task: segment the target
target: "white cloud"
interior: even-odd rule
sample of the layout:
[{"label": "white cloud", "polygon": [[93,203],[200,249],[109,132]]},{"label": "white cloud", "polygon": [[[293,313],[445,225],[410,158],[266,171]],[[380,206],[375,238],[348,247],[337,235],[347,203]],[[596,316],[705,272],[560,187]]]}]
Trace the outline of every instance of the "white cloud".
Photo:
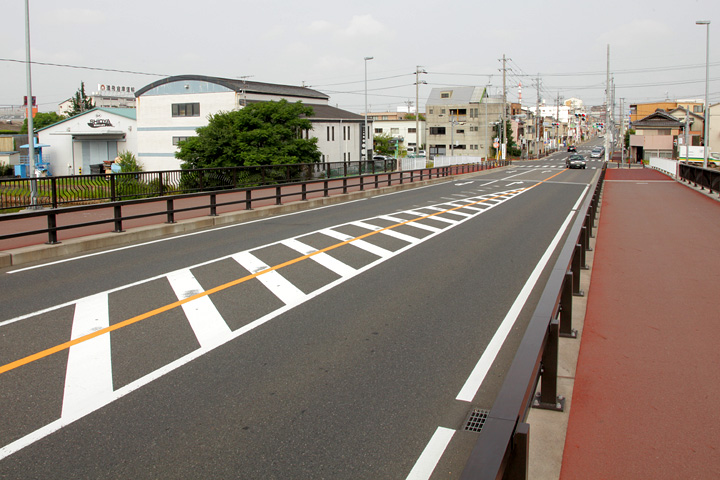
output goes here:
[{"label": "white cloud", "polygon": [[384,35],[393,33],[381,23],[373,18],[372,15],[366,14],[368,15],[353,16],[348,27],[342,30],[342,34],[353,37],[362,36],[369,36]]}]

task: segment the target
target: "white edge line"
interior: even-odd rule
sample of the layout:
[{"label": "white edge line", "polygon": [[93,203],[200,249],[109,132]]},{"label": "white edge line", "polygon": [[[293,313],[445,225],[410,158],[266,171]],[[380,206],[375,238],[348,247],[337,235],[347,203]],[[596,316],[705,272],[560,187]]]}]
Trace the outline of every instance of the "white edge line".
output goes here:
[{"label": "white edge line", "polygon": [[[474,399],[488,372],[524,306],[534,287],[569,225],[576,212],[572,210],[568,215],[538,263],[534,269],[503,320],[458,394],[455,400],[470,402]],[[580,198],[584,197],[587,187]]]},{"label": "white edge line", "polygon": [[452,438],[456,430],[454,430],[443,427],[438,427],[408,475],[406,480],[425,480],[429,479]]}]

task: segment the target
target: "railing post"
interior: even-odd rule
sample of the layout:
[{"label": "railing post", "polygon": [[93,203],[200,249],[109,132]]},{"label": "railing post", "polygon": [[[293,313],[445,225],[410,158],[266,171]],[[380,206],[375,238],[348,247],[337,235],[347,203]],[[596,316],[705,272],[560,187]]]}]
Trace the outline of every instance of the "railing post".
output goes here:
[{"label": "railing post", "polygon": [[52,201],[52,208],[56,208],[58,207],[57,198],[57,189],[56,180],[58,180],[54,177],[51,177],[51,181]]},{"label": "railing post", "polygon": [[124,231],[122,227],[122,214],[121,205],[114,205],[113,209],[114,217],[114,224],[115,228],[114,233],[120,233]]},{"label": "railing post", "polygon": [[576,244],[572,259],[573,288],[573,296],[584,296],[584,292],[580,288],[581,259],[583,248],[581,244]]},{"label": "railing post", "polygon": [[304,182],[301,186],[302,193],[301,198],[303,201],[307,200],[307,184],[305,183]]},{"label": "railing post", "polygon": [[113,202],[117,201],[116,180],[116,174],[111,172],[110,177],[110,201]]},{"label": "railing post", "polygon": [[588,251],[589,247],[588,233],[588,229],[584,224],[581,230],[580,241],[582,246],[581,251],[581,269],[586,270],[590,269],[586,262],[586,252]]},{"label": "railing post", "polygon": [[322,196],[327,197],[329,196],[329,180],[326,179],[323,183],[324,183],[323,189],[324,195]]},{"label": "railing post", "polygon": [[48,234],[48,242],[45,244],[55,244],[60,243],[57,239],[57,235],[56,212],[51,212],[47,214]]},{"label": "railing post", "polygon": [[171,197],[166,200],[166,211],[167,219],[166,223],[170,224],[175,223],[176,223],[174,217],[174,201]]},{"label": "railing post", "polygon": [[557,383],[559,340],[559,323],[557,318],[550,320],[548,329],[547,338],[542,356],[541,379],[540,393],[536,394],[532,407],[557,411],[564,411],[565,398],[557,395]]},{"label": "railing post", "polygon": [[504,477],[505,480],[527,480],[529,467],[529,435],[530,425],[521,421],[516,427],[512,440],[512,447],[508,464]]},{"label": "railing post", "polygon": [[282,205],[282,195],[281,186],[276,186],[275,190],[276,192],[276,196],[275,194],[276,200],[276,205]]},{"label": "railing post", "polygon": [[214,193],[210,194],[210,216],[217,216],[217,208],[216,195],[217,194]]},{"label": "railing post", "polygon": [[560,328],[559,335],[562,337],[577,338],[577,330],[572,329],[572,318],[573,310],[572,306],[573,296],[573,275],[571,270],[565,274],[562,286],[560,302]]},{"label": "railing post", "polygon": [[159,191],[159,195],[162,196],[164,195],[163,172],[158,172],[158,181]]},{"label": "railing post", "polygon": [[245,209],[248,210],[252,210],[252,193],[251,189],[247,189],[249,190],[246,190],[245,201]]}]

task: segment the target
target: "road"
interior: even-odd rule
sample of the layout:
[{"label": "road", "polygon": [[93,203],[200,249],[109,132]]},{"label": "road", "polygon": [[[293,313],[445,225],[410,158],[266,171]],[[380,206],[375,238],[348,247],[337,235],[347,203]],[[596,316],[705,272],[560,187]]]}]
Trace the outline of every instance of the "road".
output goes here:
[{"label": "road", "polygon": [[0,478],[431,478],[457,478],[478,435],[463,428],[473,409],[489,409],[543,286],[546,274],[577,206],[602,163],[589,160],[587,170],[565,170],[565,152],[544,159],[411,190],[135,245],[129,248],[93,252],[45,264],[0,271],[3,306],[0,323]]}]

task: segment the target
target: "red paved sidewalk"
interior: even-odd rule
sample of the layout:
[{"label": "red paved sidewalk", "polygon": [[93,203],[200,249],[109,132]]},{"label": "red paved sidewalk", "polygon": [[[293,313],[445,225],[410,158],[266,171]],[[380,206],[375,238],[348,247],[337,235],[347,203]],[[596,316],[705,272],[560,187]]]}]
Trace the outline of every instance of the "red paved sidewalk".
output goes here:
[{"label": "red paved sidewalk", "polygon": [[632,170],[607,170],[586,314],[561,472],[561,479],[709,479],[720,478],[720,233],[720,203],[678,183],[661,173],[647,169]]}]

